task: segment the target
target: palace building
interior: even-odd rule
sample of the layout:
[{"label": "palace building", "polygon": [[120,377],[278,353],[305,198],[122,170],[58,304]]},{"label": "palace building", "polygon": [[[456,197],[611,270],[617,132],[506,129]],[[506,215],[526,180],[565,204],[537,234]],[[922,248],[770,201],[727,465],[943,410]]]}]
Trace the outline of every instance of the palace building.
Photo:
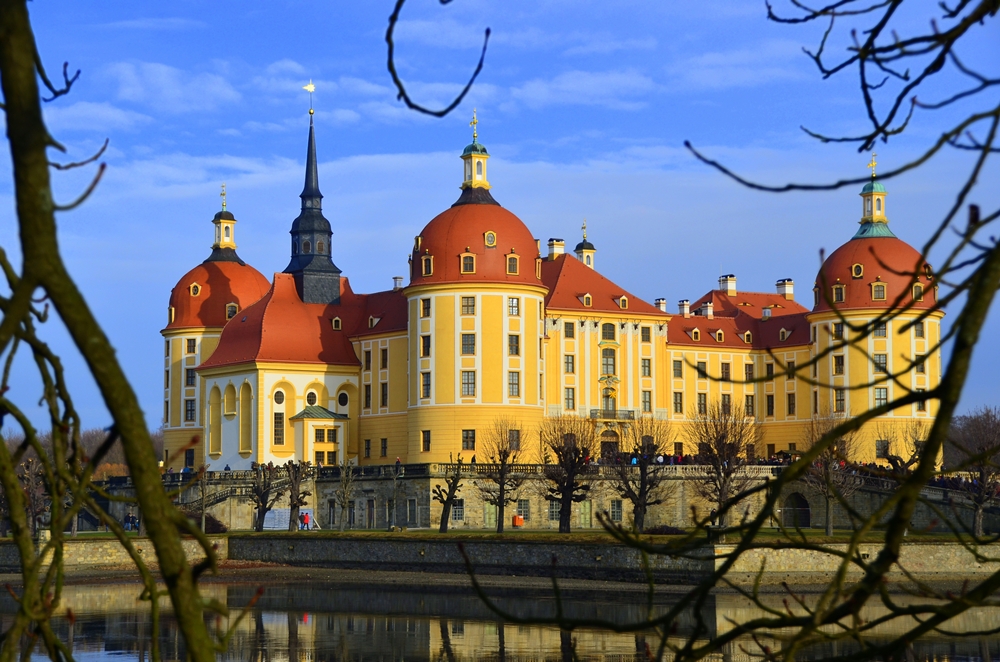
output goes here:
[{"label": "palace building", "polygon": [[[594,422],[612,449],[621,425],[644,415],[670,420],[679,427],[716,406],[725,411],[740,408],[763,422],[764,438],[756,456],[806,449],[813,420],[861,413],[909,392],[935,388],[941,375],[940,320],[931,272],[919,253],[889,230],[884,187],[874,179],[862,189],[862,217],[855,235],[826,259],[812,288],[811,309],[796,302],[791,279],[778,280],[774,292],[742,292],[731,273],[696,301],[682,300],[673,315],[662,298],[650,304],[610,281],[597,270],[595,246],[585,234],[570,254],[563,239],[550,238],[544,248],[526,225],[494,199],[487,173],[489,153],[476,134],[461,155],[464,175],[458,200],[415,234],[407,283],[382,292],[358,294],[333,260],[348,247],[333,245],[331,224],[323,215],[312,114],[299,215],[291,223],[288,265],[269,280],[236,254],[236,217],[225,208],[215,214],[212,253],[184,276],[171,291],[164,360],[165,461],[176,470],[184,466],[246,469],[253,462],[304,460],[322,464],[435,463],[475,455],[477,440],[498,417],[512,417],[529,435],[547,416],[576,415]],[[896,427],[933,419],[933,401],[895,410],[879,419]],[[870,424],[855,454],[864,462],[884,455],[886,442]],[[679,433],[674,453],[696,453]],[[898,314],[881,322],[887,309]]]}]

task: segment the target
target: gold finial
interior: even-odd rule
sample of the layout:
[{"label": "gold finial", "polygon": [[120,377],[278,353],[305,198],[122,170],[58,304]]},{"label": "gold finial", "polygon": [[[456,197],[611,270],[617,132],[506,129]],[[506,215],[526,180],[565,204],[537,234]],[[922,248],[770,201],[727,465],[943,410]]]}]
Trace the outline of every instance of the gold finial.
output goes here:
[{"label": "gold finial", "polygon": [[873,152],[872,154],[872,158],[870,162],[866,167],[870,168],[872,172],[871,175],[874,180],[876,176],[875,170],[877,165],[876,158],[877,154]]},{"label": "gold finial", "polygon": [[587,237],[587,223],[585,218],[582,225],[583,236],[583,240],[586,241]]},{"label": "gold finial", "polygon": [[473,129],[473,142],[476,142],[478,137],[477,130],[477,126],[478,122],[476,109],[474,107],[473,118],[471,122],[470,121],[470,125]]},{"label": "gold finial", "polygon": [[308,84],[302,88],[308,92],[310,96],[310,104],[309,113],[310,115],[314,114],[313,105],[313,93],[316,89],[311,79]]},{"label": "gold finial", "polygon": [[226,184],[222,182],[220,196],[222,199],[222,210],[225,211],[227,207],[226,206]]}]

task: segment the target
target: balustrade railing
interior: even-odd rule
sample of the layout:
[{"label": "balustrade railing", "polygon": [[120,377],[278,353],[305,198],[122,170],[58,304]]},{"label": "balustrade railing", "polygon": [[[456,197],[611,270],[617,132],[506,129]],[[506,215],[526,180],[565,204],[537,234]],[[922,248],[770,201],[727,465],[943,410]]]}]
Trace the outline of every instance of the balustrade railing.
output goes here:
[{"label": "balustrade railing", "polygon": [[590,409],[590,419],[605,420],[635,420],[635,410],[625,409]]}]

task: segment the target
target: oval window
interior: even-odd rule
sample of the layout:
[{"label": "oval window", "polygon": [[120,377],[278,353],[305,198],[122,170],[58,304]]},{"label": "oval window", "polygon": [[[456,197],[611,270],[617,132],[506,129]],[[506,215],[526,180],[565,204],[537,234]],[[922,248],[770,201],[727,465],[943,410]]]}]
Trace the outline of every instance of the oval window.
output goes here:
[{"label": "oval window", "polygon": [[346,407],[349,402],[349,398],[347,393],[341,392],[338,397],[338,404],[342,407]]},{"label": "oval window", "polygon": [[285,397],[283,391],[276,391],[273,397],[275,403],[281,405],[284,401]]},{"label": "oval window", "polygon": [[308,392],[306,400],[309,406],[315,405],[317,401],[317,397],[315,392]]},{"label": "oval window", "polygon": [[191,288],[191,294],[194,296],[198,296],[200,293],[200,287],[197,285],[192,285]]}]

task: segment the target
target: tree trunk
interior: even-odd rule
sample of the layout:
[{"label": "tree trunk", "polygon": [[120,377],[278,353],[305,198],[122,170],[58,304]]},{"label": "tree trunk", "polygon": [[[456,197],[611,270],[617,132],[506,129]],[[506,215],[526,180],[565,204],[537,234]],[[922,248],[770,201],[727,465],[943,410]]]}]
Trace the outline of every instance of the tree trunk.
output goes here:
[{"label": "tree trunk", "polygon": [[641,533],[644,529],[645,518],[646,514],[646,508],[644,504],[633,504],[633,517],[635,530]]},{"label": "tree trunk", "polygon": [[441,519],[439,527],[439,533],[447,533],[452,505],[451,499],[447,499],[443,505]]},{"label": "tree trunk", "polygon": [[288,530],[291,532],[297,531],[299,528],[299,513],[300,509],[297,504],[290,507],[289,517],[289,521]]},{"label": "tree trunk", "polygon": [[974,535],[978,537],[983,536],[984,506],[983,504],[977,503],[975,506],[973,528]]},{"label": "tree trunk", "polygon": [[497,506],[497,527],[496,532],[501,535],[504,531],[505,509],[505,504],[506,498],[504,493],[500,493]]},{"label": "tree trunk", "polygon": [[254,527],[255,531],[259,532],[263,532],[264,522],[266,512],[263,507],[258,506],[257,511],[255,518],[255,523]]},{"label": "tree trunk", "polygon": [[572,500],[566,496],[566,494],[560,494],[560,510],[559,533],[571,533]]},{"label": "tree trunk", "polygon": [[341,513],[339,525],[339,531],[343,532],[345,530],[347,518],[348,509],[346,505],[341,506]]},{"label": "tree trunk", "polygon": [[834,505],[832,496],[827,496],[826,501],[826,517],[825,532],[826,536],[831,537],[833,534],[833,515]]}]

